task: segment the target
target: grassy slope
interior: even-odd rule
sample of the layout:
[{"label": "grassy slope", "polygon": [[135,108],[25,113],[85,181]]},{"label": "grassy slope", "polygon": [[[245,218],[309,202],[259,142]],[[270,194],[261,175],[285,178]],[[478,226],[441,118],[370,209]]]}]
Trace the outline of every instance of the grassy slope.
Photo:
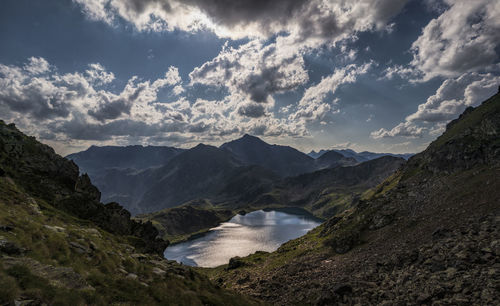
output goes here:
[{"label": "grassy slope", "polygon": [[201,201],[191,201],[184,205],[177,207],[165,209],[154,213],[135,216],[135,219],[143,222],[147,221],[151,221],[158,230],[161,237],[173,243],[181,242],[187,240],[205,232],[221,223],[227,221],[238,213],[232,210],[218,208],[206,200]]},{"label": "grassy slope", "polygon": [[[154,253],[143,254],[142,243],[135,245],[143,236],[127,236],[128,234],[113,234],[96,225],[92,220],[99,222],[110,222],[111,226],[119,227],[129,220],[126,214],[113,216],[105,220],[102,215],[89,216],[88,212],[97,214],[106,212],[96,200],[67,197],[76,194],[78,170],[73,164],[55,154],[53,150],[0,121],[1,129],[0,150],[0,304],[14,304],[14,300],[21,301],[32,300],[34,304],[66,305],[239,305],[259,304],[238,294],[220,288],[192,269],[167,260]],[[77,206],[101,208],[88,211],[84,220],[76,217],[72,208]],[[79,202],[67,203],[71,208],[62,206],[64,197]],[[96,192],[91,185],[86,185],[90,192]],[[137,225],[138,231],[148,229]]]},{"label": "grassy slope", "polygon": [[[108,305],[118,303],[149,305],[156,304],[174,304],[193,305],[216,304],[252,304],[242,297],[218,288],[202,276],[188,268],[167,261],[156,255],[144,254],[137,255],[135,249],[127,243],[126,237],[121,237],[110,234],[96,227],[90,222],[77,219],[54,208],[40,199],[33,199],[8,178],[0,178],[0,224],[12,227],[12,231],[0,232],[0,236],[27,250],[25,256],[11,256],[3,255],[0,259],[4,266],[0,268],[1,302],[6,302],[15,298],[32,299],[51,304],[73,304],[77,305],[90,304]],[[63,267],[72,269],[74,278],[79,281],[67,280],[59,275],[54,276],[44,269],[40,272],[39,265],[49,265],[55,269]],[[86,248],[86,252],[81,253],[79,249],[72,246],[70,242],[77,243]],[[137,279],[126,278],[131,273],[137,275]],[[152,272],[156,269],[161,269],[160,276]],[[77,285],[81,281],[89,286]]]},{"label": "grassy slope", "polygon": [[[164,210],[155,213],[138,216],[137,219],[145,221],[151,221],[161,233],[163,237],[174,243],[189,239],[207,231],[222,222],[226,221],[240,212],[249,212],[262,209],[279,209],[291,207],[302,209],[321,219],[325,220],[354,206],[361,197],[373,189],[368,189],[373,183],[369,180],[361,180],[356,184],[343,184],[338,181],[332,185],[325,184],[322,176],[331,169],[318,172],[296,177],[274,187],[272,191],[263,194],[253,201],[241,203],[236,203],[232,201],[213,204],[209,200],[193,201],[179,207]],[[178,219],[186,219],[186,214],[200,216],[185,221],[181,224],[176,225]],[[311,181],[319,180],[315,175],[319,176],[320,183],[310,186]],[[215,217],[208,220],[202,218],[202,214]],[[393,163],[390,169],[394,168],[399,164]],[[377,161],[369,161],[371,166]],[[188,206],[197,210],[187,210]]]}]

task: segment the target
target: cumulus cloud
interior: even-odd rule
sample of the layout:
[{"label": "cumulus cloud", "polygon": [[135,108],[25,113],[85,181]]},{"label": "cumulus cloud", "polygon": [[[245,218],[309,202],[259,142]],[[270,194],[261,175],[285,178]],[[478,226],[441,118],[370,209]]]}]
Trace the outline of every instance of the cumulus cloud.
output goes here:
[{"label": "cumulus cloud", "polygon": [[499,57],[498,52],[500,45],[500,2],[495,0],[478,0],[474,1],[462,0],[444,0],[443,4],[447,7],[440,16],[432,20],[423,28],[422,33],[412,45],[411,50],[413,58],[408,66],[395,66],[388,69],[385,74],[389,78],[397,74],[418,81],[427,81],[435,77],[454,78],[467,72],[497,70]]},{"label": "cumulus cloud", "polygon": [[317,84],[307,88],[303,96],[299,102],[296,111],[289,115],[290,120],[298,120],[302,119],[309,120],[320,120],[332,109],[331,102],[326,99],[329,94],[334,94],[338,87],[343,84],[354,83],[359,75],[367,73],[373,63],[369,62],[360,66],[353,64],[351,64],[343,68],[336,69],[334,73],[324,78]]},{"label": "cumulus cloud", "polygon": [[[21,67],[0,65],[0,109],[4,120],[14,121],[31,134],[40,136],[54,144],[63,143],[70,146],[87,141],[97,141],[105,143],[128,143],[124,140],[147,143],[178,140],[191,141],[218,141],[228,136],[245,132],[254,132],[260,135],[305,135],[304,127],[283,119],[276,119],[268,110],[273,104],[248,101],[245,95],[236,93],[219,100],[210,101],[201,99],[191,102],[179,95],[185,90],[176,67],[170,67],[163,77],[155,80],[143,80],[133,76],[121,90],[115,92],[108,89],[114,87],[114,73],[107,71],[101,64],[92,64],[82,72],[59,74],[56,67],[40,74],[32,72],[33,62],[44,63],[44,59],[30,60]],[[158,98],[159,90],[168,87],[178,99],[176,101],[165,103]]]},{"label": "cumulus cloud", "polygon": [[364,31],[372,29],[382,29],[386,27],[387,21],[401,10],[408,0],[378,0],[374,1],[358,0],[354,1],[300,0],[250,1],[240,0],[106,0],[73,0],[82,7],[83,12],[93,20],[100,20],[113,25],[118,17],[132,24],[140,31],[171,31],[175,29],[192,32],[204,29],[210,30],[222,37],[228,37],[235,39],[246,37],[268,37],[281,32],[292,33],[298,39],[308,39],[312,37],[333,39],[357,31]]},{"label": "cumulus cloud", "polygon": [[33,57],[29,58],[28,63],[24,65],[24,70],[31,74],[32,75],[37,75],[45,73],[49,71],[50,70],[50,66],[48,62],[43,58],[39,57]]},{"label": "cumulus cloud", "polygon": [[90,64],[88,70],[86,70],[87,78],[89,81],[94,83],[97,85],[103,85],[111,83],[115,78],[114,74],[111,72],[107,72],[105,68],[100,64],[98,63],[93,63],[95,64]]},{"label": "cumulus cloud", "polygon": [[413,138],[422,136],[424,132],[424,128],[417,126],[411,122],[402,122],[390,130],[387,130],[383,128],[377,131],[372,132],[370,136],[374,139],[388,138],[393,137],[401,137],[399,136]]},{"label": "cumulus cloud", "polygon": [[467,73],[455,79],[448,79],[444,81],[435,94],[429,97],[425,103],[419,105],[417,112],[410,115],[405,119],[408,121],[439,122],[448,121],[455,118],[469,106],[476,106],[481,102],[485,100],[496,92],[500,83],[500,77],[489,74]]},{"label": "cumulus cloud", "polygon": [[66,116],[70,113],[71,106],[68,102],[81,96],[88,86],[88,82],[82,80],[84,84],[81,84],[71,78],[58,78],[56,79],[44,76],[33,76],[33,62],[31,58],[28,64],[24,66],[24,69],[17,67],[4,65],[0,64],[0,100],[2,105],[15,112],[20,112],[38,119],[42,119]]},{"label": "cumulus cloud", "polygon": [[496,93],[500,82],[500,77],[490,73],[484,74],[474,72],[470,73],[466,73],[457,78],[445,80],[437,90],[435,94],[429,97],[425,103],[419,105],[416,112],[406,117],[405,121],[399,124],[390,130],[382,128],[371,133],[371,137],[375,139],[400,136],[409,137],[421,137],[426,131],[432,136],[439,135],[443,130],[446,122],[456,118],[460,114],[469,106],[476,106],[480,103]]},{"label": "cumulus cloud", "polygon": [[[402,9],[408,0],[344,1],[314,0],[309,1],[301,0],[253,1],[233,0],[123,0],[95,0],[88,2],[75,0],[90,18],[113,24],[120,19],[133,24],[138,31],[171,31],[177,29],[189,32],[204,30],[210,30],[219,36],[233,39],[250,38],[248,42],[235,47],[225,46],[216,57],[193,70],[189,75],[191,85],[200,84],[215,87],[225,87],[229,93],[220,106],[224,109],[226,116],[240,116],[252,119],[264,117],[274,105],[273,95],[300,89],[308,84],[309,78],[305,65],[303,56],[320,47],[333,48],[339,42],[356,39],[357,32],[380,30],[386,30],[390,19]],[[320,117],[331,109],[330,103],[321,101],[321,96],[336,91],[325,89],[329,82],[351,82],[348,74],[343,81],[326,78],[323,83],[309,90],[307,95],[312,95],[313,90],[323,90],[312,101],[307,97],[299,103],[298,110],[287,119],[307,118],[313,120]],[[342,50],[346,54],[345,61],[353,61],[356,57],[356,50]],[[117,100],[117,105],[111,109],[122,108],[126,110],[127,105]],[[181,93],[183,88],[176,88],[175,92]],[[94,12],[105,9],[106,13]]]},{"label": "cumulus cloud", "polygon": [[255,103],[249,103],[247,104],[241,105],[238,109],[238,114],[242,115],[243,116],[254,118],[258,118],[266,115],[265,107],[261,104]]},{"label": "cumulus cloud", "polygon": [[283,52],[277,49],[279,42],[266,45],[261,41],[255,40],[236,48],[224,48],[217,57],[201,66],[194,69],[190,74],[191,84],[197,83],[212,86],[222,86],[227,87],[232,94],[240,94],[246,97],[247,100],[259,103],[263,103],[272,102],[272,95],[278,93],[296,89],[299,86],[305,84],[308,80],[308,74],[304,67],[304,61],[300,54],[293,52]]},{"label": "cumulus cloud", "polygon": [[126,115],[132,119],[163,120],[170,118],[167,114],[160,113],[155,106],[158,91],[167,86],[181,86],[181,81],[176,67],[170,67],[164,77],[153,81],[139,81],[137,77],[131,78],[123,90],[117,94],[100,87],[114,81],[114,74],[107,71],[101,64],[90,64],[83,74],[79,72],[59,74],[55,68],[52,72],[47,61],[42,58],[30,58],[26,64],[20,67],[0,64],[0,104],[5,113],[15,118],[15,113],[21,113],[26,117],[30,117],[40,122],[47,122],[56,123],[62,121],[84,122],[97,124],[122,117]]}]

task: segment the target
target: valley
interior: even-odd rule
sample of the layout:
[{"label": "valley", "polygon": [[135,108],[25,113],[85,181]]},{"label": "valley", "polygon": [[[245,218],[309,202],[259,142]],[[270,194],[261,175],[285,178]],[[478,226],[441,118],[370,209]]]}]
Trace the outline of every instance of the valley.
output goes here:
[{"label": "valley", "polygon": [[[167,304],[182,300],[182,304],[227,304],[236,305],[269,304],[286,305],[296,303],[322,305],[343,304],[426,303],[438,301],[445,304],[493,303],[498,299],[499,259],[500,147],[500,93],[475,108],[469,108],[458,118],[447,125],[446,132],[429,145],[427,149],[406,161],[400,157],[385,156],[359,163],[339,164],[290,177],[283,177],[262,166],[243,162],[230,153],[211,146],[199,145],[192,149],[175,153],[166,166],[154,165],[142,172],[160,179],[159,168],[170,174],[157,181],[166,185],[188,183],[201,192],[197,197],[151,214],[133,216],[117,203],[100,203],[101,193],[75,163],[59,156],[49,147],[18,131],[14,125],[0,124],[1,192],[0,237],[2,298],[57,303],[104,304],[123,301],[135,303]],[[287,207],[307,211],[325,220],[313,223],[279,211]],[[188,241],[167,248],[166,253],[188,264],[206,266],[191,268],[163,258],[163,252],[169,243],[166,237],[175,242]],[[247,256],[235,256],[235,248],[245,235],[249,235]],[[258,231],[270,229],[280,223],[284,230],[273,236],[264,236]],[[264,237],[281,237],[266,244]],[[199,254],[186,251],[196,245]],[[292,227],[303,232],[290,235]],[[225,247],[224,258],[216,256]],[[240,231],[226,231],[235,225]],[[205,235],[196,235],[216,227]],[[258,215],[256,223],[249,222]]]},{"label": "valley", "polygon": [[500,306],[500,0],[270,0],[1,0],[0,5],[0,281],[0,306],[404,306]]}]

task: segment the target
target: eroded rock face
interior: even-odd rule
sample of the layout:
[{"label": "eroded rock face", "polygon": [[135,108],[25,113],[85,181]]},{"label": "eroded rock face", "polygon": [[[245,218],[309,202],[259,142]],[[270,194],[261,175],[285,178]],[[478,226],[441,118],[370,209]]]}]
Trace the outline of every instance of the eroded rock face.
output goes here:
[{"label": "eroded rock face", "polygon": [[75,191],[78,192],[88,195],[89,198],[95,201],[100,201],[101,197],[101,193],[98,189],[98,188],[93,185],[92,184],[90,179],[88,175],[86,174],[82,174],[78,179],[75,186]]},{"label": "eroded rock face", "polygon": [[79,175],[79,169],[75,163],[56,154],[53,149],[40,143],[33,137],[29,137],[20,132],[13,124],[7,125],[0,120],[0,163],[5,174],[26,190],[33,198],[33,213],[38,214],[42,213],[34,198],[41,198],[53,206],[79,218],[89,220],[104,229],[112,233],[129,236],[136,236],[135,245],[149,252],[161,254],[169,243],[157,238],[159,232],[150,224],[144,224],[136,222],[130,219],[130,213],[117,203],[105,205],[100,202],[101,193],[91,182],[87,174]]},{"label": "eroded rock face", "polygon": [[479,111],[472,107],[467,108],[459,118],[450,122],[447,126],[446,132],[435,141],[423,152],[411,158],[406,166],[410,167],[420,167],[433,173],[451,173],[466,170],[478,165],[498,163],[500,160],[500,143],[498,140],[500,136],[500,117],[498,95],[484,102]]}]

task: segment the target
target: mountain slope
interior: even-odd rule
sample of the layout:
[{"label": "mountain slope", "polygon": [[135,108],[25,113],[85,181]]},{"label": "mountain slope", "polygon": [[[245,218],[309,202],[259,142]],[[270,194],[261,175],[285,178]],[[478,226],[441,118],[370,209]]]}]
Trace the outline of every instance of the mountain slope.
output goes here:
[{"label": "mountain slope", "polygon": [[152,172],[150,180],[152,184],[142,198],[138,205],[144,212],[151,212],[178,205],[184,202],[197,198],[207,197],[217,192],[234,170],[242,165],[229,153],[214,147],[200,144],[174,158],[166,165]]},{"label": "mountain slope", "polygon": [[250,305],[256,302],[219,288],[203,276],[190,269],[160,257],[166,245],[164,241],[156,239],[158,232],[149,224],[141,224],[131,220],[128,212],[115,203],[104,205],[99,202],[99,190],[92,185],[87,176],[79,176],[79,170],[74,163],[55,154],[50,147],[40,144],[32,137],[25,136],[12,125],[6,125],[0,120],[0,305],[156,305],[179,304],[187,305],[232,304]]},{"label": "mountain slope", "polygon": [[246,164],[251,165],[258,165],[271,170],[283,177],[296,175],[307,172],[314,171],[314,160],[305,154],[291,147],[267,144],[267,143],[256,137],[246,134],[241,138],[221,145],[220,148],[232,153],[237,158]]},{"label": "mountain slope", "polygon": [[341,166],[348,166],[356,164],[358,162],[355,158],[351,157],[346,157],[342,154],[335,151],[328,151],[319,157],[315,160],[316,168],[317,169],[319,170],[329,168]]},{"label": "mountain slope", "polygon": [[148,169],[160,167],[166,164],[173,158],[185,150],[171,147],[137,146],[131,146],[123,147],[109,146],[103,147],[91,146],[88,150],[77,153],[68,155],[67,158],[75,162],[79,166],[81,173],[87,173],[101,192],[103,202],[118,202],[128,209],[135,213],[137,209],[133,206],[146,190],[150,184],[147,180],[148,174]]},{"label": "mountain slope", "polygon": [[256,166],[246,166],[229,152],[215,147],[200,144],[174,158],[165,166],[150,172],[150,179],[151,185],[138,204],[142,212],[152,212],[179,205],[187,201],[202,198],[229,200],[236,196],[242,197],[266,190],[271,183],[276,179],[276,175],[269,171]]},{"label": "mountain slope", "polygon": [[106,146],[102,147],[92,146],[84,151],[68,155],[66,158],[74,161],[79,167],[82,172],[87,173],[99,173],[103,170],[111,168],[131,169],[140,170],[164,165],[174,157],[185,150],[169,147],[141,146],[137,145],[135,146],[118,147],[116,146]]},{"label": "mountain slope", "polygon": [[403,159],[387,156],[352,166],[338,167],[327,169],[305,174],[299,176],[287,178],[275,184],[275,188],[269,193],[264,195],[251,204],[258,206],[261,202],[273,205],[280,204],[284,206],[291,206],[304,208],[316,216],[323,218],[328,218],[356,204],[363,192],[377,185],[396,171],[405,162]]},{"label": "mountain slope", "polygon": [[307,211],[320,218],[328,218],[349,208],[356,205],[363,193],[375,186],[391,175],[406,161],[402,159],[387,156],[353,166],[339,167],[318,171],[280,180],[267,170],[256,166],[250,166],[235,173],[217,196],[218,202],[211,202],[207,199],[200,201],[192,201],[181,206],[162,210],[154,213],[136,216],[139,220],[150,221],[157,227],[163,237],[177,241],[185,239],[196,233],[205,231],[227,220],[238,213],[270,208],[296,207]]},{"label": "mountain slope", "polygon": [[274,254],[255,254],[241,260],[241,268],[225,271],[221,268],[207,271],[212,277],[222,279],[223,284],[274,303],[285,304],[443,304],[447,305],[494,304],[500,299],[498,284],[500,277],[498,261],[500,254],[500,179],[500,94],[497,94],[475,109],[469,109],[457,120],[449,124],[446,131],[423,152],[413,156],[403,168],[365,196],[356,207],[332,218],[305,236],[285,244]]},{"label": "mountain slope", "polygon": [[409,153],[402,154],[388,153],[377,153],[365,151],[359,153],[354,151],[350,149],[335,149],[331,150],[321,150],[317,152],[314,150],[307,154],[311,157],[317,159],[321,157],[325,154],[329,152],[335,152],[341,154],[347,158],[354,158],[358,162],[363,162],[385,156],[391,156],[396,157],[403,158],[407,160],[415,154]]}]

